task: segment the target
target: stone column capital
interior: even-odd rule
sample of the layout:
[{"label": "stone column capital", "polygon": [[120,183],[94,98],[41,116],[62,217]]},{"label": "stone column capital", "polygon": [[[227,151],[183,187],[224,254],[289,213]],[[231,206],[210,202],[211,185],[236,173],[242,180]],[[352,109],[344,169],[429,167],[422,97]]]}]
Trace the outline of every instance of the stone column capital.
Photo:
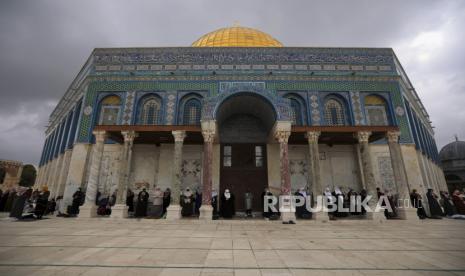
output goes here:
[{"label": "stone column capital", "polygon": [[134,131],[130,130],[128,131],[122,131],[121,134],[123,135],[124,141],[124,142],[128,143],[129,142],[133,142],[136,137],[138,137],[138,133]]},{"label": "stone column capital", "polygon": [[321,133],[320,131],[309,131],[306,133],[306,137],[307,139],[309,144],[312,143],[318,143],[319,135],[320,137]]},{"label": "stone column capital", "polygon": [[358,140],[359,143],[368,143],[369,141],[369,137],[371,136],[372,132],[370,131],[360,131],[356,133],[355,136]]},{"label": "stone column capital", "polygon": [[107,135],[106,131],[102,130],[95,130],[92,132],[95,137],[97,143],[98,142],[102,142],[102,144],[105,140]]},{"label": "stone column capital", "polygon": [[386,134],[386,136],[388,140],[388,142],[393,143],[398,143],[398,142],[400,135],[400,131],[388,131]]},{"label": "stone column capital", "polygon": [[276,140],[278,140],[279,143],[288,143],[288,139],[289,139],[291,132],[289,131],[283,130],[279,130],[275,132],[275,136]]},{"label": "stone column capital", "polygon": [[183,142],[186,136],[186,132],[183,130],[176,130],[171,132],[174,137],[175,142]]},{"label": "stone column capital", "polygon": [[215,132],[211,130],[202,130],[202,134],[204,141],[205,142],[212,143],[214,139],[215,135]]}]

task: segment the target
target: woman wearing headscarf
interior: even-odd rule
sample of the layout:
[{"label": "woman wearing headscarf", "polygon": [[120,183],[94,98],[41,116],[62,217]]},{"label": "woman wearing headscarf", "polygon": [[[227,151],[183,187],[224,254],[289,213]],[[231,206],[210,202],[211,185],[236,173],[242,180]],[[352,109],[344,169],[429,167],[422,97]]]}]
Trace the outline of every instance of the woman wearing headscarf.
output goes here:
[{"label": "woman wearing headscarf", "polygon": [[422,198],[420,194],[418,193],[416,189],[413,189],[410,195],[410,199],[412,204],[417,210],[417,215],[419,218],[420,219],[424,219],[427,217],[424,209],[422,205]]},{"label": "woman wearing headscarf", "polygon": [[457,189],[455,190],[454,191],[452,197],[453,202],[457,210],[457,213],[463,215],[465,215],[465,198],[463,194],[462,195],[458,189]]},{"label": "woman wearing headscarf", "polygon": [[333,195],[335,197],[337,209],[336,209],[337,211],[333,214],[337,217],[344,217],[348,215],[347,213],[343,213],[340,209],[339,207],[343,207],[344,205],[344,195],[340,188],[337,186],[336,185]]},{"label": "woman wearing headscarf", "polygon": [[136,209],[135,217],[145,217],[147,214],[147,210],[149,194],[147,193],[146,188],[142,188],[144,189],[138,194],[138,198],[137,202]]},{"label": "woman wearing headscarf", "polygon": [[126,200],[126,204],[128,207],[128,212],[132,213],[133,211],[134,213],[134,192],[130,189],[127,190]]},{"label": "woman wearing headscarf", "polygon": [[193,193],[189,187],[187,187],[181,195],[180,202],[181,207],[182,207],[181,211],[181,215],[184,217],[190,217],[193,215],[195,204],[195,198]]},{"label": "woman wearing headscarf", "polygon": [[449,217],[454,215],[458,212],[457,211],[451,198],[448,193],[444,191],[440,191],[440,194],[442,205],[444,209],[444,215]]},{"label": "woman wearing headscarf", "polygon": [[82,188],[78,188],[72,197],[72,205],[68,207],[68,214],[72,216],[76,216],[79,212],[79,207],[84,197],[84,193],[82,192]]},{"label": "woman wearing headscarf", "polygon": [[19,186],[15,189],[17,190],[16,196],[12,204],[12,207],[9,216],[17,219],[21,219],[26,201],[30,196],[32,192],[28,195],[27,190],[28,192],[28,188]]},{"label": "woman wearing headscarf", "polygon": [[234,196],[230,191],[229,189],[225,189],[225,190],[221,197],[221,203],[220,201],[221,206],[220,208],[221,214],[223,218],[232,218],[235,214],[235,207]]},{"label": "woman wearing headscarf", "polygon": [[42,217],[45,213],[47,209],[48,204],[48,200],[50,193],[47,186],[43,186],[42,190],[38,196],[37,200],[36,201],[36,205],[34,213],[37,219],[41,219]]},{"label": "woman wearing headscarf", "polygon": [[430,212],[430,217],[434,219],[441,219],[443,214],[443,212],[438,202],[438,196],[435,194],[434,193],[432,189],[428,189],[427,196]]},{"label": "woman wearing headscarf", "polygon": [[167,217],[166,216],[168,206],[169,207],[171,200],[171,190],[168,188],[167,187],[163,194],[163,216]]},{"label": "woman wearing headscarf", "polygon": [[198,188],[196,189],[195,200],[195,215],[199,216],[200,215],[200,211],[199,211],[202,204],[202,193],[200,189]]},{"label": "woman wearing headscarf", "polygon": [[386,218],[388,219],[392,219],[397,217],[397,215],[395,203],[395,199],[391,192],[387,189],[385,189],[385,195],[389,204],[390,210],[387,208],[385,208],[384,213]]}]

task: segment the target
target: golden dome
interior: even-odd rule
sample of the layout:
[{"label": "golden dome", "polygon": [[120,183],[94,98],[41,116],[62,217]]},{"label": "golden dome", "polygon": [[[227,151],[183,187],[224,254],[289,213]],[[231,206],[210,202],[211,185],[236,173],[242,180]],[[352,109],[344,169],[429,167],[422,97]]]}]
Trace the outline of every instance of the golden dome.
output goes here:
[{"label": "golden dome", "polygon": [[222,28],[209,33],[201,37],[197,40],[190,46],[194,47],[284,47],[281,43],[269,35],[265,33],[255,29],[245,27],[235,26],[233,27]]}]

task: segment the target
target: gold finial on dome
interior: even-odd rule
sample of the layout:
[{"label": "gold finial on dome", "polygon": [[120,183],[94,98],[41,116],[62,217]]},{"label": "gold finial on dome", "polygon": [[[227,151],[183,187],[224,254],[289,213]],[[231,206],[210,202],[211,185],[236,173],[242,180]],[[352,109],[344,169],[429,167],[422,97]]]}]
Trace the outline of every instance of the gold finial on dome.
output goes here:
[{"label": "gold finial on dome", "polygon": [[195,47],[284,47],[280,42],[269,35],[256,29],[238,26],[238,22],[235,22],[233,27],[222,28],[209,33],[201,37],[190,46]]}]

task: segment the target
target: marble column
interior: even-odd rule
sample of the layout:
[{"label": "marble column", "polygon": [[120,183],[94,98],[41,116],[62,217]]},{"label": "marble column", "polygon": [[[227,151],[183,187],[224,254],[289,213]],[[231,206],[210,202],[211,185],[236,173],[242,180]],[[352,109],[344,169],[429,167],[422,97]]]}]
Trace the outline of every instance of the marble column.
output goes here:
[{"label": "marble column", "polygon": [[126,194],[129,183],[129,177],[131,168],[132,158],[132,151],[134,139],[137,137],[137,133],[133,131],[121,131],[124,141],[121,150],[120,158],[118,184],[116,200],[116,204],[113,206],[111,216],[113,218],[128,218],[128,206],[126,206]]},{"label": "marble column", "polygon": [[172,196],[173,196],[172,203],[179,204],[181,188],[182,180],[182,172],[183,150],[183,143],[186,136],[186,131],[172,131],[172,134],[174,137],[175,142],[174,147],[173,165],[172,170],[173,175]]},{"label": "marble column", "polygon": [[201,121],[203,141],[204,140],[203,158],[202,173],[202,205],[200,209],[200,214],[199,218],[202,219],[211,220],[213,213],[213,209],[211,205],[211,197],[213,181],[212,174],[213,152],[213,143],[216,136],[216,121],[214,120]]},{"label": "marble column", "polygon": [[318,140],[321,132],[317,131],[309,131],[306,135],[308,141],[309,149],[309,166],[311,175],[312,185],[312,192],[315,197],[323,194],[323,187],[321,181],[320,165],[319,152]]},{"label": "marble column", "polygon": [[280,153],[280,165],[281,187],[281,195],[289,195],[291,191],[291,186],[289,169],[288,146],[288,140],[290,135],[290,131],[278,131],[274,134],[279,143]]},{"label": "marble column", "polygon": [[281,189],[280,207],[281,215],[282,222],[295,221],[295,208],[292,204],[291,193],[291,185],[289,168],[288,145],[288,140],[291,133],[289,130],[275,130],[275,139],[279,142],[280,156],[280,167]]},{"label": "marble column", "polygon": [[[372,211],[375,209],[377,202],[376,182],[375,181],[373,169],[371,156],[369,146],[369,138],[371,135],[371,131],[361,131],[356,133],[356,137],[358,140],[360,151],[361,160],[363,171],[363,175],[364,181],[366,186],[367,194],[372,196],[371,200],[369,201],[369,205]],[[386,219],[383,212],[368,212],[366,217],[375,221],[382,221]]]},{"label": "marble column", "polygon": [[[402,153],[400,145],[398,142],[400,134],[400,131],[388,131],[386,136],[387,136],[389,150],[390,154],[392,170],[393,170],[394,178],[400,205],[398,209],[398,214],[401,219],[408,219],[417,220],[419,219],[416,213],[416,208],[410,208],[410,191],[408,180]],[[408,206],[409,208],[403,208]]]},{"label": "marble column", "polygon": [[177,219],[181,218],[181,209],[179,201],[180,200],[182,177],[183,143],[186,136],[186,132],[182,130],[175,131],[171,131],[174,138],[174,144],[173,159],[172,172],[171,203],[167,210],[167,219]]},{"label": "marble column", "polygon": [[216,133],[209,131],[203,131],[202,133],[204,140],[203,159],[203,163],[202,194],[202,202],[203,214],[201,214],[202,218],[207,219],[211,219],[212,217],[211,197],[212,189],[212,170],[213,148],[213,141]]},{"label": "marble column", "polygon": [[[306,137],[308,141],[309,149],[309,169],[311,176],[311,180],[313,199],[315,200],[314,205],[316,207],[318,196],[323,196],[323,186],[321,180],[319,149],[318,140],[321,132],[317,131],[310,131],[306,133]],[[321,212],[317,213],[313,213],[313,218],[316,220],[320,220],[325,221],[329,219],[326,213]]]},{"label": "marble column", "polygon": [[91,163],[88,182],[86,190],[85,200],[85,204],[80,208],[79,218],[84,218],[95,217],[97,208],[96,207],[95,202],[101,166],[101,162],[103,155],[105,139],[106,139],[106,131],[93,131],[95,138],[96,142],[93,147],[91,159]]}]

